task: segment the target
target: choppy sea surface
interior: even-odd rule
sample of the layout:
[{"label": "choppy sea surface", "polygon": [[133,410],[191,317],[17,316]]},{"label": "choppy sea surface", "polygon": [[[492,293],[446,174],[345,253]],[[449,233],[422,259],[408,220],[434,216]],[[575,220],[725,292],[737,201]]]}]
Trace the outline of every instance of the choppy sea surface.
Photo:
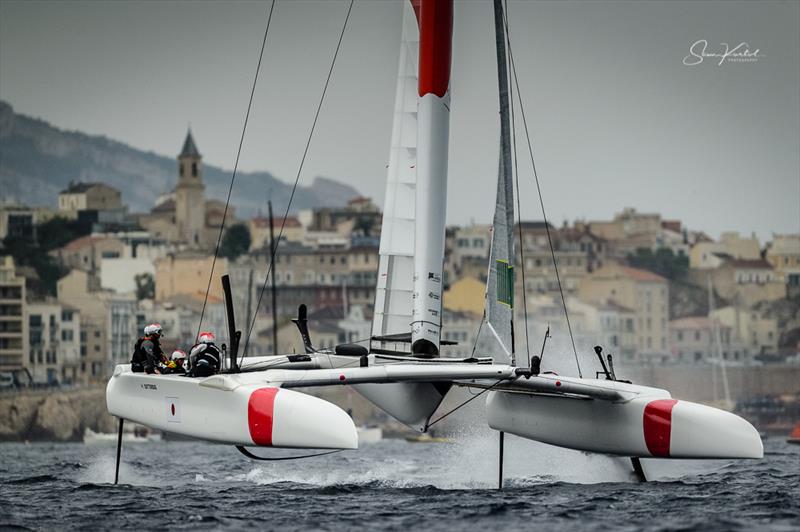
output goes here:
[{"label": "choppy sea surface", "polygon": [[[124,445],[120,485],[113,485],[114,445],[55,444],[0,444],[0,529],[102,529],[381,530],[785,530],[800,531],[800,446],[785,444],[783,437],[765,440],[765,459],[756,461],[644,461],[651,482],[635,483],[625,460],[558,449],[506,436],[505,489],[497,491],[497,436],[490,433],[473,433],[456,438],[455,443],[412,443],[401,440],[385,440],[363,448],[300,461],[252,462],[230,447],[197,442],[163,442]],[[292,452],[257,450],[263,454],[288,455]]]}]

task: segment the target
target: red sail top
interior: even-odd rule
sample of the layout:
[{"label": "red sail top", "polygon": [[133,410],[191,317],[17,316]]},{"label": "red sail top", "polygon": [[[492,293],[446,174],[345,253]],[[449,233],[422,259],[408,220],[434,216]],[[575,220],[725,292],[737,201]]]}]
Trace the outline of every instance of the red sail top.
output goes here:
[{"label": "red sail top", "polygon": [[452,44],[453,0],[410,0],[416,14],[420,29],[419,66],[419,81],[418,90],[420,98],[430,92],[442,98],[449,88]]}]

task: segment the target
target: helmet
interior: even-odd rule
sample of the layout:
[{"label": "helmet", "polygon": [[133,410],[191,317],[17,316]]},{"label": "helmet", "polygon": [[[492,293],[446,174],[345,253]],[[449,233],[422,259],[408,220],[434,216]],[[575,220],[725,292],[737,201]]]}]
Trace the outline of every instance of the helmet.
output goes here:
[{"label": "helmet", "polygon": [[144,328],[144,332],[145,336],[148,336],[156,334],[162,337],[163,333],[163,330],[160,324],[154,323],[156,324],[149,324]]},{"label": "helmet", "polygon": [[187,356],[185,351],[184,351],[180,349],[176,349],[171,355],[171,359],[172,361],[185,360]]},{"label": "helmet", "polygon": [[215,340],[215,336],[212,332],[206,331],[202,332],[201,332],[198,338],[198,342],[201,343],[213,343]]}]

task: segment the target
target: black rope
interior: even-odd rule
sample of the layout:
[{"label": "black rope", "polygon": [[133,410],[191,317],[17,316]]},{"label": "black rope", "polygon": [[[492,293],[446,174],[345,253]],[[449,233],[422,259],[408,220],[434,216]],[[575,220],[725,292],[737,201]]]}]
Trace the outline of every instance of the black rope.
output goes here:
[{"label": "black rope", "polygon": [[432,426],[445,418],[459,409],[472,401],[488,391],[492,389],[502,382],[507,379],[501,379],[496,382],[490,386],[484,389],[479,393],[475,395],[468,399],[449,411],[444,414],[435,420],[429,423],[425,427],[425,432]]},{"label": "black rope", "polygon": [[534,176],[545,226],[548,242],[550,249],[559,290],[562,302],[576,364],[579,377],[583,378],[575,344],[574,337],[571,327],[568,310],[559,273],[554,248],[547,218],[533,152],[531,140],[519,84],[511,43],[507,18],[506,21],[506,36],[513,75],[515,85],[521,113]]},{"label": "black rope", "polygon": [[202,323],[209,295],[216,263],[222,238],[233,188],[237,171],[243,144],[253,100],[261,65],[266,42],[275,5],[275,0],[273,0],[270,9],[262,42],[247,109],[242,131],[233,169],[219,233],[212,262],[212,266],[208,282],[200,317],[196,338],[198,338],[202,327]]},{"label": "black rope", "polygon": [[[522,219],[520,199],[519,178],[516,136],[514,97],[513,85],[509,80],[509,96],[511,115],[512,148],[514,159],[514,171],[518,220],[518,228],[520,248],[522,291],[525,331],[525,341],[528,365],[531,360],[530,350],[527,299],[526,295],[527,289],[525,282],[525,269],[524,246],[522,226]],[[506,30],[506,41],[510,51],[510,44],[508,40],[508,24],[507,22],[508,4],[506,0],[503,15],[503,19]],[[507,77],[511,77],[510,71]]]},{"label": "black rope", "polygon": [[262,461],[284,461],[310,458],[323,456],[340,452],[344,449],[335,450],[312,454],[295,456],[279,457],[264,457],[258,456],[250,452],[243,446],[236,446],[237,450],[242,454],[250,459]]},{"label": "black rope", "polygon": [[286,222],[304,165],[329,84],[332,74],[354,3],[354,0],[351,0],[347,12],[329,70],[318,105],[307,141],[296,176],[280,229],[278,237],[271,251],[271,259],[265,279],[260,292],[251,323],[249,327],[241,357],[243,359],[249,345],[249,341],[255,324],[259,308],[271,273],[277,250],[281,240]]}]

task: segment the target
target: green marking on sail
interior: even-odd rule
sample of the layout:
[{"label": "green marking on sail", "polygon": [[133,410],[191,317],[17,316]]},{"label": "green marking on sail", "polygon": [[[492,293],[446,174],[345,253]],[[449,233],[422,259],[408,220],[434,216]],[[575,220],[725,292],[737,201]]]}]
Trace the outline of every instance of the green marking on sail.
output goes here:
[{"label": "green marking on sail", "polygon": [[509,265],[507,260],[496,260],[497,282],[497,301],[508,306],[513,308],[514,288],[514,273],[513,266]]}]

